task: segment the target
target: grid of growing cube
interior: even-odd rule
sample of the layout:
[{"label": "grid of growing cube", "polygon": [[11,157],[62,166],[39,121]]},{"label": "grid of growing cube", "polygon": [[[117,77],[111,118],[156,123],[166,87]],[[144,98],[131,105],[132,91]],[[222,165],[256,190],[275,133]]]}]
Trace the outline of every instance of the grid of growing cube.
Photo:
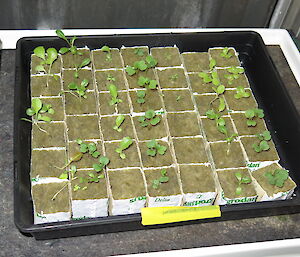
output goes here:
[{"label": "grid of growing cube", "polygon": [[40,223],[138,213],[142,207],[176,206],[202,206],[214,204],[229,204],[289,198],[296,186],[287,173],[278,163],[279,157],[263,119],[263,110],[259,109],[244,71],[239,62],[238,55],[233,48],[211,48],[206,52],[180,52],[176,46],[158,47],[149,48],[144,46],[113,48],[102,46],[97,49],[82,48],[77,50],[72,41],[60,35],[62,39],[67,40],[71,47],[60,49],[59,53],[53,48],[37,47],[34,51],[31,62],[31,86],[32,106],[25,111],[32,119],[32,140],[31,175],[35,223]]}]

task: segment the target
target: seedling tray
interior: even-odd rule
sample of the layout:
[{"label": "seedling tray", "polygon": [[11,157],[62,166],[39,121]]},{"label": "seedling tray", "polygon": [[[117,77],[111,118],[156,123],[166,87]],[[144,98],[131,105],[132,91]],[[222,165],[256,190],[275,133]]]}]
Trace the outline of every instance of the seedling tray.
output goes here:
[{"label": "seedling tray", "polygon": [[[218,218],[144,227],[141,223],[141,215],[137,214],[114,216],[81,220],[77,220],[33,225],[33,207],[31,195],[30,167],[31,153],[31,124],[20,121],[31,102],[30,89],[30,59],[34,48],[41,45],[47,47],[54,47],[58,50],[66,45],[61,39],[54,37],[37,37],[35,38],[22,38],[17,42],[14,124],[14,173],[15,177],[14,184],[14,216],[16,225],[22,233],[33,236],[37,239],[46,239],[103,233],[152,228],[207,222],[294,213],[300,212],[300,193],[297,187],[291,200],[262,202],[225,206],[221,206],[222,217]],[[220,47],[227,46],[234,47],[239,54],[239,58],[245,70],[253,92],[260,108],[264,109],[267,126],[271,133],[281,160],[280,164],[290,171],[290,176],[299,186],[300,182],[300,174],[298,170],[298,156],[297,149],[300,144],[300,124],[299,115],[288,94],[280,77],[269,56],[266,48],[261,38],[256,32],[228,32],[168,34],[127,35],[95,36],[79,37],[76,43],[77,47],[88,46],[91,50],[103,45],[113,47],[146,45],[150,47],[169,46],[176,45],[181,52],[193,51],[198,52],[208,51],[210,47]]]}]

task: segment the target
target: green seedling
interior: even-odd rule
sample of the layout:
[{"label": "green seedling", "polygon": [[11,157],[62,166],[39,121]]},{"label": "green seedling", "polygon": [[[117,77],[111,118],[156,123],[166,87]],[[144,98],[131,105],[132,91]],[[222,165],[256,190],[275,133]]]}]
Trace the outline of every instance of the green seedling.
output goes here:
[{"label": "green seedling", "polygon": [[277,170],[269,171],[265,172],[264,176],[267,178],[269,184],[274,185],[281,188],[283,187],[286,180],[288,180],[289,174],[287,170],[283,169],[275,169]]},{"label": "green seedling", "polygon": [[145,101],[146,91],[144,90],[139,90],[136,92],[137,96],[137,103],[141,104],[145,103]]},{"label": "green seedling", "polygon": [[93,167],[96,172],[101,172],[104,168],[105,166],[109,164],[110,161],[109,158],[105,157],[106,156],[101,156],[98,160],[99,163],[93,164]]},{"label": "green seedling", "polygon": [[245,115],[245,116],[247,119],[247,126],[252,127],[256,126],[257,124],[257,123],[254,119],[257,117],[261,119],[264,117],[264,111],[262,109],[256,108],[252,108],[254,109],[250,109],[246,110]]},{"label": "green seedling", "polygon": [[66,41],[69,46],[69,48],[65,47],[61,48],[59,51],[60,54],[65,54],[69,52],[71,52],[74,56],[75,54],[79,55],[82,55],[82,53],[78,52],[78,50],[76,46],[74,45],[75,41],[77,38],[78,37],[74,36],[69,40],[62,31],[63,30],[56,30],[56,35],[60,38]]},{"label": "green seedling", "polygon": [[259,144],[254,143],[252,146],[255,151],[255,152],[259,153],[263,151],[266,151],[270,149],[270,147],[268,143],[271,139],[271,135],[269,131],[265,131],[262,133],[257,135],[258,139],[260,140]]},{"label": "green seedling", "polygon": [[138,119],[141,124],[142,127],[146,127],[150,125],[154,126],[158,124],[160,121],[161,120],[159,116],[157,116],[154,110],[148,110],[146,111],[144,116],[139,117],[139,119]]},{"label": "green seedling", "polygon": [[122,103],[122,100],[120,99],[118,99],[118,92],[117,87],[113,84],[109,84],[108,87],[111,97],[111,99],[109,103],[111,105],[115,105],[119,103]]},{"label": "green seedling", "polygon": [[231,74],[225,74],[224,77],[228,80],[228,84],[232,85],[234,80],[239,78],[240,76],[240,74],[244,73],[244,68],[240,67],[231,67],[226,70]]},{"label": "green seedling", "polygon": [[[74,154],[66,164],[62,167],[56,167],[55,165],[55,168],[61,169],[61,170],[66,168],[71,164],[74,162],[77,162],[81,160],[84,154],[82,152],[78,152]],[[64,179],[64,177],[60,177],[58,178]]]},{"label": "green seedling", "polygon": [[145,60],[138,61],[134,62],[133,66],[127,66],[125,69],[125,70],[129,76],[131,76],[137,73],[137,71],[144,71],[150,68],[152,68],[156,66],[157,64],[157,60],[151,56],[149,54],[145,59]]},{"label": "green seedling", "polygon": [[141,75],[138,79],[138,85],[149,89],[156,89],[158,84],[157,80],[150,80],[149,78],[142,76]]},{"label": "green seedling", "polygon": [[110,82],[116,81],[116,78],[109,74],[108,73],[106,80]]},{"label": "green seedling", "polygon": [[181,100],[182,97],[180,95],[176,97],[176,100],[177,102]]},{"label": "green seedling", "polygon": [[245,91],[245,88],[241,86],[238,86],[236,90],[236,94],[234,94],[234,98],[237,99],[246,98],[250,97],[250,93]]},{"label": "green seedling", "polygon": [[226,47],[224,48],[223,48],[222,52],[220,54],[221,57],[228,59],[232,57],[234,55],[229,51],[231,50],[227,47]]},{"label": "green seedling", "polygon": [[106,46],[104,46],[100,49],[101,51],[106,53],[106,61],[112,61],[112,56],[110,47]]},{"label": "green seedling", "polygon": [[[48,75],[46,81],[46,85],[48,88],[49,84],[49,76],[51,76],[56,80],[60,77],[57,75],[51,74],[51,69],[54,62],[58,57],[58,54],[56,49],[54,48],[48,48],[45,53],[45,49],[43,46],[39,46],[34,49],[34,53],[37,57],[41,59],[39,65],[35,66],[35,70],[38,72],[43,72]],[[46,65],[49,65],[49,67],[47,71],[46,70]]]},{"label": "green seedling", "polygon": [[167,147],[159,144],[155,139],[154,139],[150,141],[146,144],[148,148],[147,153],[148,156],[154,157],[158,154],[157,153],[160,155],[164,155],[167,149]]},{"label": "green seedling", "polygon": [[161,175],[159,179],[154,180],[153,179],[152,186],[154,189],[158,189],[158,187],[159,187],[161,183],[167,183],[169,180],[169,176],[168,178],[166,169],[162,169],[161,171]]},{"label": "green seedling", "polygon": [[90,58],[86,58],[78,65],[73,66],[75,67],[74,77],[77,78],[79,77],[79,71],[83,69],[84,67],[88,66],[91,62]]},{"label": "green seedling", "polygon": [[124,137],[120,143],[118,148],[115,150],[118,154],[119,153],[121,159],[125,159],[126,157],[125,153],[123,153],[123,151],[130,147],[133,143],[133,140],[129,137]]},{"label": "green seedling", "polygon": [[216,60],[212,58],[211,60],[210,58],[209,68],[211,72],[215,67],[216,65]]},{"label": "green seedling", "polygon": [[172,75],[168,78],[173,82],[175,82],[179,77],[179,75],[177,73]]},{"label": "green seedling", "polygon": [[117,117],[115,121],[115,126],[112,128],[118,132],[121,132],[122,130],[122,128],[120,128],[121,125],[124,121],[125,120],[125,116],[124,115],[121,115],[117,116]]},{"label": "green seedling", "polygon": [[86,93],[87,88],[89,84],[89,81],[87,79],[83,79],[80,84],[81,85],[76,84],[78,83],[72,82],[68,85],[68,88],[72,91],[65,91],[71,93],[74,91],[79,95],[77,96],[82,97],[86,99],[87,98]]},{"label": "green seedling", "polygon": [[241,185],[244,184],[250,184],[252,181],[250,177],[246,176],[241,176],[243,175],[239,172],[237,172],[236,171],[235,176],[238,181],[238,185],[236,189],[236,195],[240,195],[242,193],[242,189]]},{"label": "green seedling", "polygon": [[134,52],[136,55],[141,57],[145,55],[145,51],[143,49],[139,48],[138,48],[134,50]]},{"label": "green seedling", "polygon": [[218,86],[220,85],[220,82],[217,72],[205,73],[207,72],[199,72],[198,75],[201,79],[202,78],[204,83],[211,83],[212,81],[213,85]]},{"label": "green seedling", "polygon": [[97,152],[97,147],[95,143],[86,143],[82,140],[81,139],[77,139],[76,142],[79,146],[79,149],[80,153],[85,154],[85,153],[89,153],[92,157],[97,158],[101,155],[100,154],[98,150]]},{"label": "green seedling", "polygon": [[21,120],[27,121],[32,123],[32,124],[37,126],[39,130],[48,134],[48,132],[41,128],[38,124],[39,121],[50,122],[52,121],[52,118],[44,114],[54,114],[55,112],[51,105],[49,104],[43,104],[41,100],[38,98],[34,98],[33,100],[32,98],[31,107],[27,109],[26,110],[26,114],[32,118],[31,120],[26,118],[21,118]]}]

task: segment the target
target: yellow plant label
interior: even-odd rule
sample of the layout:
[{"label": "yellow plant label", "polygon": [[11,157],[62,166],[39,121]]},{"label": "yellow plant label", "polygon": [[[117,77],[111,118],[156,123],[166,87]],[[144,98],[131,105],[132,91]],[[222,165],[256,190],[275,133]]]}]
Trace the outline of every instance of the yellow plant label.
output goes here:
[{"label": "yellow plant label", "polygon": [[221,213],[220,208],[217,204],[216,206],[212,206],[194,207],[147,207],[141,209],[142,221],[142,225],[150,225],[161,224],[193,220],[210,218],[221,217]]}]

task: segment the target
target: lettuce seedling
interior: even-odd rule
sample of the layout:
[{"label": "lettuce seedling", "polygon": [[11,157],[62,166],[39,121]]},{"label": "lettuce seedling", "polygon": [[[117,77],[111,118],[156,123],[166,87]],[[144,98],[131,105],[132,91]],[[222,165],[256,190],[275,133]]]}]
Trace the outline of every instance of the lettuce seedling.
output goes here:
[{"label": "lettuce seedling", "polygon": [[228,47],[224,47],[226,48],[223,48],[222,52],[220,54],[221,57],[228,59],[232,57],[233,55],[234,54],[230,53],[230,49]]},{"label": "lettuce seedling", "polygon": [[175,82],[179,77],[180,76],[176,73],[172,75],[168,78],[173,82]]},{"label": "lettuce seedling", "polygon": [[167,183],[169,180],[169,176],[168,178],[166,169],[162,169],[161,171],[161,175],[159,179],[157,179],[153,180],[152,185],[152,186],[154,189],[158,189],[159,185],[162,183]]},{"label": "lettuce seedling", "polygon": [[251,127],[252,125],[253,127],[257,125],[257,122],[253,119],[256,117],[260,118],[260,119],[264,117],[264,111],[262,109],[256,108],[252,108],[254,109],[250,109],[246,110],[245,115],[245,116],[247,119],[247,126]]},{"label": "lettuce seedling", "polygon": [[142,127],[148,127],[146,126],[151,125],[153,126],[157,125],[160,121],[161,120],[159,116],[156,115],[155,111],[150,109],[146,111],[144,116],[139,117],[139,119],[138,119],[141,124]]},{"label": "lettuce seedling", "polygon": [[152,68],[156,66],[158,62],[157,61],[153,56],[149,55],[148,55],[145,60],[146,62],[146,64],[148,68]]},{"label": "lettuce seedling", "polygon": [[205,73],[207,72],[199,72],[198,75],[201,79],[202,78],[204,83],[211,83],[212,81],[213,85],[218,86],[220,85],[220,82],[217,72]]},{"label": "lettuce seedling", "polygon": [[75,67],[74,77],[77,78],[79,77],[79,71],[83,69],[84,67],[88,66],[91,62],[90,58],[86,58],[78,65],[73,66]]},{"label": "lettuce seedling", "polygon": [[141,104],[145,103],[146,90],[139,90],[136,92],[137,96],[137,103]]},{"label": "lettuce seedling", "polygon": [[111,97],[111,99],[109,103],[111,105],[115,105],[119,103],[122,103],[122,100],[120,99],[118,99],[118,92],[117,87],[113,84],[109,84],[108,87]]},{"label": "lettuce seedling", "polygon": [[152,157],[155,157],[157,153],[160,155],[164,155],[167,149],[167,147],[159,144],[155,139],[154,139],[150,141],[146,144],[148,148],[147,152],[147,156],[148,155]]},{"label": "lettuce seedling", "polygon": [[[57,75],[51,74],[51,69],[54,62],[58,57],[58,54],[56,49],[54,48],[48,48],[45,53],[45,49],[43,46],[39,46],[34,49],[34,53],[37,57],[41,59],[39,65],[35,66],[35,70],[38,72],[43,72],[48,75],[47,78],[46,82],[46,86],[48,87],[49,81],[49,76],[54,76],[52,77],[56,80],[60,77]],[[46,71],[46,66],[44,65],[49,65],[48,71]]]},{"label": "lettuce seedling", "polygon": [[[55,168],[62,169],[60,170],[64,169],[74,162],[77,162],[81,160],[84,154],[82,152],[78,152],[74,154],[66,164],[62,167],[56,167],[55,165]],[[60,178],[61,179],[65,179],[65,177],[63,177],[65,176],[61,177],[62,175],[60,175],[59,179]],[[64,174],[66,172],[62,173]]]},{"label": "lettuce seedling", "polygon": [[72,93],[73,90],[74,91],[79,95],[77,96],[82,97],[86,99],[87,98],[86,93],[87,88],[89,84],[89,81],[87,79],[83,79],[81,83],[80,84],[80,85],[76,84],[78,83],[72,82],[68,85],[68,87],[71,91],[65,91],[68,92]]},{"label": "lettuce seedling", "polygon": [[141,57],[145,55],[145,51],[143,49],[139,48],[138,48],[134,50],[134,53],[139,56]]},{"label": "lettuce seedling", "polygon": [[115,121],[115,126],[112,128],[118,132],[121,132],[122,130],[122,128],[120,128],[121,125],[124,121],[125,120],[125,116],[124,115],[121,115],[117,116],[117,117]]},{"label": "lettuce seedling", "polygon": [[112,56],[110,47],[106,46],[103,46],[100,50],[106,53],[106,61],[112,61]]},{"label": "lettuce seedling", "polygon": [[112,82],[112,81],[116,81],[116,78],[114,77],[110,74],[108,74],[106,80]]},{"label": "lettuce seedling", "polygon": [[241,185],[244,184],[250,184],[252,181],[250,177],[246,176],[241,176],[243,175],[239,172],[237,172],[236,171],[235,176],[238,181],[238,185],[236,189],[236,194],[239,195],[242,193],[242,189]]},{"label": "lettuce seedling", "polygon": [[149,78],[142,76],[141,75],[138,79],[138,85],[149,89],[156,89],[158,84],[157,80],[150,80]]},{"label": "lettuce seedling", "polygon": [[283,187],[286,180],[288,180],[289,174],[287,170],[283,169],[275,169],[277,170],[269,171],[265,172],[264,176],[267,178],[269,184],[274,185],[281,188]]},{"label": "lettuce seedling", "polygon": [[79,151],[84,154],[87,153],[89,153],[92,157],[97,158],[101,155],[100,154],[97,150],[97,147],[95,143],[86,143],[82,141],[84,140],[78,139],[76,141],[79,146]]},{"label": "lettuce seedling", "polygon": [[27,109],[26,110],[26,114],[32,118],[31,120],[26,118],[21,118],[21,120],[22,120],[30,122],[34,125],[36,125],[39,129],[40,130],[46,133],[49,133],[43,129],[38,125],[38,121],[52,122],[52,118],[49,117],[44,114],[54,114],[55,112],[51,105],[49,104],[43,104],[41,100],[38,98],[34,98],[33,100],[32,98],[31,107]]},{"label": "lettuce seedling", "polygon": [[105,166],[109,164],[110,161],[109,158],[105,157],[106,156],[101,156],[98,160],[99,163],[93,164],[93,169],[97,172],[101,172],[104,168]]},{"label": "lettuce seedling", "polygon": [[125,159],[126,157],[125,153],[123,153],[123,151],[130,147],[133,143],[133,140],[129,137],[124,137],[120,143],[118,148],[115,150],[118,154],[119,153],[121,159]]},{"label": "lettuce seedling", "polygon": [[234,94],[234,97],[235,99],[246,98],[250,97],[250,93],[245,91],[245,88],[241,86],[238,86],[236,90],[236,94]]},{"label": "lettuce seedling", "polygon": [[244,68],[240,67],[231,67],[226,70],[231,74],[225,74],[224,77],[228,80],[228,84],[230,85],[234,83],[233,82],[234,80],[239,78],[240,77],[239,73],[240,74],[244,73]]},{"label": "lettuce seedling", "polygon": [[259,134],[257,134],[258,139],[260,140],[259,144],[254,143],[252,146],[254,150],[258,153],[263,152],[261,151],[266,151],[270,149],[270,147],[268,143],[271,139],[271,135],[269,131],[264,131],[263,133]]},{"label": "lettuce seedling", "polygon": [[125,70],[129,76],[131,76],[137,73],[137,71],[144,71],[150,68],[152,68],[156,66],[157,64],[157,60],[151,56],[149,54],[145,59],[145,60],[138,61],[134,62],[133,66],[127,66],[125,69]]},{"label": "lettuce seedling", "polygon": [[60,38],[66,41],[69,46],[69,48],[65,47],[61,48],[59,51],[60,54],[65,54],[69,52],[71,52],[74,56],[75,54],[79,55],[82,55],[82,53],[78,52],[78,50],[76,46],[74,45],[75,41],[77,38],[78,37],[74,36],[69,40],[62,31],[63,30],[56,30],[56,35]]}]

